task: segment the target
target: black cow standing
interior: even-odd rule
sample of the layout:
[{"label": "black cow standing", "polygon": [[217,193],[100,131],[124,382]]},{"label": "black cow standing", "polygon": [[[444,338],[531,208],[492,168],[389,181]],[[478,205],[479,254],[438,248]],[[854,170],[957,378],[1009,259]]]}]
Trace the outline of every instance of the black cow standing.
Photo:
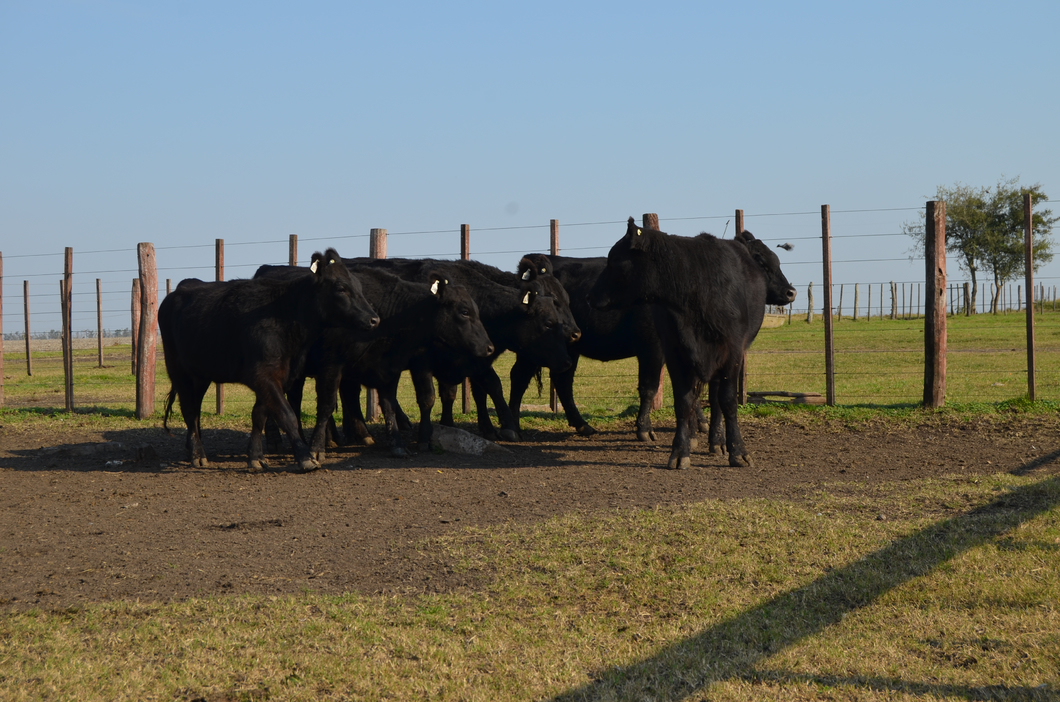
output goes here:
[{"label": "black cow standing", "polygon": [[[316,422],[311,442],[312,456],[320,461],[324,457],[328,431],[340,388],[343,404],[343,433],[347,442],[355,437],[365,444],[373,443],[364,421],[359,399],[361,386],[378,389],[381,407],[391,439],[391,453],[399,458],[408,454],[398,426],[396,393],[401,373],[409,367],[413,358],[434,346],[452,349],[481,359],[493,353],[494,348],[480,320],[477,305],[464,287],[451,284],[445,276],[435,271],[430,273],[426,283],[409,282],[381,269],[362,268],[356,271],[366,297],[381,318],[378,327],[367,335],[342,328],[326,328],[310,351],[304,370],[288,389],[288,398],[297,416],[301,403],[305,376],[315,376],[317,401]],[[283,266],[261,266],[255,276],[288,279],[309,274],[306,269]]]},{"label": "black cow standing", "polygon": [[[429,419],[435,400],[433,381],[437,379],[441,388],[442,410],[441,424],[453,426],[453,405],[457,388],[464,378],[470,378],[477,411],[479,430],[486,439],[519,440],[519,426],[503,395],[503,388],[491,363],[507,349],[542,366],[563,370],[571,365],[567,346],[575,332],[567,327],[574,324],[568,310],[566,323],[558,305],[538,280],[536,269],[528,262],[521,262],[518,275],[509,274],[513,284],[498,283],[480,271],[481,264],[465,261],[446,261],[431,259],[358,259],[345,260],[354,271],[367,267],[383,268],[408,280],[421,281],[432,271],[440,271],[451,281],[466,287],[478,306],[481,319],[496,350],[484,359],[438,346],[414,360],[410,370],[421,414],[419,440],[421,447],[429,443],[432,429]],[[493,426],[487,410],[486,396],[493,400],[500,426],[499,430]],[[403,424],[409,422],[402,412],[398,412]]]},{"label": "black cow standing", "polygon": [[725,421],[725,442],[731,466],[751,465],[737,422],[737,382],[744,355],[762,325],[767,299],[767,276],[750,251],[746,241],[720,240],[706,233],[693,238],[671,236],[660,231],[638,227],[630,217],[625,235],[610,249],[606,265],[589,294],[590,305],[598,309],[619,309],[641,304],[651,304],[656,330],[675,392],[676,431],[667,467],[684,469],[689,467],[695,408],[704,386],[711,382],[712,408],[715,402]]},{"label": "black cow standing", "polygon": [[[570,347],[573,364],[567,371],[551,374],[552,380],[570,426],[583,436],[593,435],[596,430],[583,418],[574,401],[573,383],[579,357],[583,356],[604,362],[634,357],[638,358],[638,383],[639,409],[635,425],[636,436],[641,441],[652,442],[656,438],[651,422],[651,408],[659,387],[664,358],[650,305],[638,305],[616,310],[597,310],[588,305],[588,294],[608,263],[605,257],[582,258],[540,254],[526,254],[542,274],[552,274],[566,288],[571,300],[571,310],[582,333],[581,339]],[[766,304],[782,306],[793,301],[796,293],[780,269],[777,255],[748,231],[736,235],[735,240],[745,246],[766,275],[767,290]],[[526,389],[540,368],[522,367],[518,360],[511,372],[511,408],[517,413]],[[720,408],[712,415],[711,453],[721,444]],[[700,406],[697,402],[694,409],[701,430],[709,430]]]},{"label": "black cow standing", "polygon": [[359,281],[350,274],[336,251],[329,248],[325,254],[313,254],[312,275],[289,281],[258,279],[208,283],[195,279],[184,280],[161,302],[158,313],[166,366],[172,385],[165,410],[164,427],[177,398],[187,427],[186,445],[190,462],[197,467],[208,465],[201,439],[200,415],[202,398],[211,383],[242,383],[254,390],[256,398],[252,413],[252,428],[248,450],[248,467],[260,470],[264,461],[262,433],[267,415],[272,417],[288,436],[301,469],[308,471],[319,467],[299,433],[297,418],[284,395],[291,379],[300,373],[308,350],[326,326],[343,326],[367,332],[380,321],[363,295]]}]

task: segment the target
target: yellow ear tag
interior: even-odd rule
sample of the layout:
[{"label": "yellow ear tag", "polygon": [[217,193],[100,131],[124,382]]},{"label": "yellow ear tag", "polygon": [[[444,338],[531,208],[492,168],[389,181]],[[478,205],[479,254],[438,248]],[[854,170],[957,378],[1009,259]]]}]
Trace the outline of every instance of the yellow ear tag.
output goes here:
[{"label": "yellow ear tag", "polygon": [[438,294],[439,285],[439,281],[435,280],[432,285],[431,288],[431,292],[436,295]]},{"label": "yellow ear tag", "polygon": [[522,280],[527,281],[525,280],[530,280],[531,276],[530,272],[531,271],[527,270],[523,273],[522,278]]},{"label": "yellow ear tag", "polygon": [[642,231],[639,227],[637,230],[637,234],[639,237],[642,233]]},{"label": "yellow ear tag", "polygon": [[335,262],[335,260],[334,259],[330,259],[329,262],[329,264],[334,264]]},{"label": "yellow ear tag", "polygon": [[530,292],[527,292],[524,297],[522,301],[522,304],[527,305],[529,304],[530,296]]},{"label": "yellow ear tag", "polygon": [[311,264],[310,268],[311,272],[316,273],[318,268],[318,263],[319,262],[315,261]]}]

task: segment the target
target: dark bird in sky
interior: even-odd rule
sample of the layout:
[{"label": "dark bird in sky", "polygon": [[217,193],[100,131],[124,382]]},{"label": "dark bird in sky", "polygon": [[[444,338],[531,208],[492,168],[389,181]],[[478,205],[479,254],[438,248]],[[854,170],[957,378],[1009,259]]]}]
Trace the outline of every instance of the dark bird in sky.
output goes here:
[{"label": "dark bird in sky", "polygon": [[794,247],[793,244],[787,242],[776,246],[778,247],[776,248],[781,248],[787,251],[791,251]]}]

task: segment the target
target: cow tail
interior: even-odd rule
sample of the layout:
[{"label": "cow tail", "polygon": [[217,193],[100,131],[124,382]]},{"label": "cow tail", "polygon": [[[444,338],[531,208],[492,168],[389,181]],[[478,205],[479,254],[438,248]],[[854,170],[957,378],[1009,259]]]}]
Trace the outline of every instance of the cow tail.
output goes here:
[{"label": "cow tail", "polygon": [[535,375],[537,386],[538,395],[539,399],[542,395],[543,389],[543,384],[542,375],[543,369],[539,367]]},{"label": "cow tail", "polygon": [[163,426],[168,436],[173,436],[168,427],[167,423],[175,400],[177,395],[175,385],[171,385],[171,389],[167,397],[166,405],[164,415]]}]

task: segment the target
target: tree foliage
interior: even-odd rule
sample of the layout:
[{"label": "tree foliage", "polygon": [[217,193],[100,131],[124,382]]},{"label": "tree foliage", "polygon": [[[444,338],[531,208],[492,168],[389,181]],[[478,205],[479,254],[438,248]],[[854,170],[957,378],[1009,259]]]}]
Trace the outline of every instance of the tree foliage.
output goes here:
[{"label": "tree foliage", "polygon": [[[934,199],[944,201],[946,208],[946,248],[957,260],[958,264],[972,279],[974,305],[977,288],[977,274],[980,270],[989,275],[996,289],[1008,281],[1025,275],[1024,218],[1023,196],[1027,193],[1031,195],[1033,235],[1032,252],[1033,270],[1037,271],[1041,264],[1050,262],[1053,257],[1051,234],[1053,226],[1060,218],[1038,204],[1049,201],[1040,184],[1021,187],[1017,178],[1001,179],[995,186],[975,187],[958,183],[952,186],[938,186]],[[923,254],[925,242],[924,217],[920,221],[902,224],[903,231],[913,239],[913,254]]]}]

